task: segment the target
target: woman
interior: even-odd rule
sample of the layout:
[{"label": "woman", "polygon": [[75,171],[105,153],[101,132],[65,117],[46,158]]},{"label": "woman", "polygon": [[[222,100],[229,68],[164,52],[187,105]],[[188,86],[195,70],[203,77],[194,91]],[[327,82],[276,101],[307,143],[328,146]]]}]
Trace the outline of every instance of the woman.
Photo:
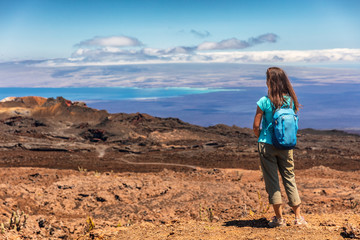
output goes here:
[{"label": "woman", "polygon": [[[299,109],[299,105],[297,97],[289,80],[286,74],[282,69],[275,67],[267,68],[266,74],[267,78],[266,82],[268,89],[268,95],[261,98],[257,103],[257,110],[254,120],[253,129],[255,134],[258,139],[258,146],[263,177],[265,182],[266,190],[269,196],[269,202],[273,207],[276,216],[272,220],[268,226],[275,227],[286,226],[282,211],[282,202],[278,175],[278,171],[280,172],[289,202],[295,214],[294,225],[303,225],[307,224],[300,212],[300,206],[301,202],[295,182],[293,150],[280,150],[275,148],[272,143],[271,128],[268,127],[272,120],[274,110],[286,105],[293,108],[296,113]],[[262,128],[260,131],[260,124],[262,120]]]}]

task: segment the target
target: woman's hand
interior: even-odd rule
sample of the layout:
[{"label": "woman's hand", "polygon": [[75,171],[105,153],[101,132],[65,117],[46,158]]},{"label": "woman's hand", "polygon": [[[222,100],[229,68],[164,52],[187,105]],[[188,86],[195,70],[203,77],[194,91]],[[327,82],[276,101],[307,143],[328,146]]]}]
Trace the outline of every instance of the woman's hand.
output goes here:
[{"label": "woman's hand", "polygon": [[257,138],[260,136],[260,125],[263,114],[263,111],[259,108],[261,107],[257,106],[257,110],[255,115],[253,125],[253,129],[254,133]]}]

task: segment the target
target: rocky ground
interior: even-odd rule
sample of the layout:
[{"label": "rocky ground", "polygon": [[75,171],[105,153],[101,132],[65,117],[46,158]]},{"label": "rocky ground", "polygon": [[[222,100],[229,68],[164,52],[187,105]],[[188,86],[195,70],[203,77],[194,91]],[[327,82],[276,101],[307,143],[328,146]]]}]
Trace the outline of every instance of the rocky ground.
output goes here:
[{"label": "rocky ground", "polygon": [[255,138],[250,129],[220,125],[206,128],[192,125],[173,118],[162,119],[143,114],[111,114],[86,107],[84,103],[72,102],[62,98],[50,99],[34,97],[8,99],[0,104],[0,197],[0,239],[206,239],[342,239],[346,237],[360,237],[360,162],[359,135],[335,131],[319,131],[308,129],[299,131],[299,142],[295,151],[295,159],[297,183],[303,202],[303,213],[309,224],[306,228],[293,227],[293,218],[290,208],[285,205],[285,216],[289,226],[279,229],[269,229],[267,223],[271,219],[272,211],[268,209],[266,194],[260,170]]}]

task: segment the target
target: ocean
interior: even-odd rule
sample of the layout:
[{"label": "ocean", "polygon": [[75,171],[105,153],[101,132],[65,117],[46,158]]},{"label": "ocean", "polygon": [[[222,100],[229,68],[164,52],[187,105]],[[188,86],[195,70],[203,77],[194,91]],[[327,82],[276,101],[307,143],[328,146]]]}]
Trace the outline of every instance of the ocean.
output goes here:
[{"label": "ocean", "polygon": [[[54,97],[61,96],[73,101],[85,101],[89,107],[108,110],[111,114],[120,112],[131,113],[140,112],[159,117],[175,117],[187,122],[202,126],[207,126],[219,124],[234,125],[251,128],[258,99],[267,94],[267,90],[265,82],[265,72],[269,65],[216,63],[210,64],[160,64],[101,66],[55,67],[42,67],[33,62],[0,63],[0,98],[11,96],[33,96]],[[360,92],[360,68],[358,63],[355,67],[338,66],[334,65],[318,67],[312,66],[281,66],[288,74],[302,106],[299,113],[299,128],[360,130],[360,110],[359,106]]]},{"label": "ocean", "polygon": [[[0,99],[10,96],[33,96],[54,97],[61,96],[73,101],[85,101],[90,108],[104,109],[111,113],[117,113],[121,112],[130,113],[140,112],[159,117],[175,117],[190,123],[202,126],[209,126],[219,124],[233,125],[251,128],[253,119],[255,113],[257,100],[266,94],[267,89],[263,87],[219,88],[146,88],[124,87],[83,87],[79,88],[0,88]],[[360,96],[359,85],[344,83],[336,86],[328,85],[307,85],[294,87],[302,107],[299,113],[300,123],[300,128],[355,130],[360,130],[360,111],[358,107]]]},{"label": "ocean", "polygon": [[239,91],[239,89],[204,88],[173,87],[163,88],[148,88],[126,87],[84,87],[48,88],[44,87],[40,88],[19,88],[14,87],[10,88],[0,88],[0,99],[11,96],[31,96],[54,97],[60,96],[75,101],[85,101],[89,103],[94,102],[128,100],[143,100],[165,98],[170,98],[188,95],[191,94],[200,94],[223,91]]}]

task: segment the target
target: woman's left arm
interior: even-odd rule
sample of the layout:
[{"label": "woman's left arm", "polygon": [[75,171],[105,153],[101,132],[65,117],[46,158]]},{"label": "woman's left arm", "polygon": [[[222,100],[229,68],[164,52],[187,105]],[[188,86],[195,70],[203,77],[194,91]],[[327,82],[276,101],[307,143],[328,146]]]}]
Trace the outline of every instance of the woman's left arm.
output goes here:
[{"label": "woman's left arm", "polygon": [[263,111],[261,110],[259,106],[257,106],[257,110],[254,118],[253,126],[253,130],[255,134],[256,137],[258,138],[260,135],[260,125],[263,114]]}]

